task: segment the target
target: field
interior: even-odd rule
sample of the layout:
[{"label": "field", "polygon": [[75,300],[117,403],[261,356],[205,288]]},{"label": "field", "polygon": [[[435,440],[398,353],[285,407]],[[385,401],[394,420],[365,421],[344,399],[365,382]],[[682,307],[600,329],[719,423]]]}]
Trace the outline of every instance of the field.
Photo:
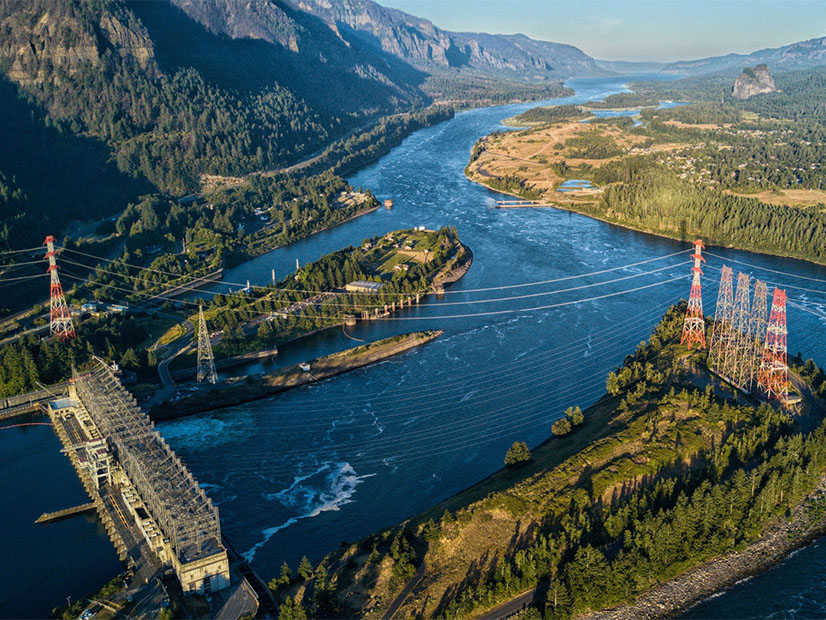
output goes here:
[{"label": "field", "polygon": [[679,144],[650,144],[646,137],[628,130],[619,124],[605,123],[584,123],[578,120],[570,120],[525,130],[494,134],[484,139],[484,147],[479,156],[468,165],[467,173],[470,178],[484,184],[489,178],[513,176],[523,180],[537,190],[543,199],[563,204],[593,198],[594,190],[585,190],[562,193],[555,191],[564,180],[572,177],[560,174],[558,165],[563,164],[572,167],[583,165],[596,169],[627,154],[639,154],[675,150],[684,146]]},{"label": "field", "polygon": [[803,208],[820,205],[822,208],[826,203],[826,190],[802,189],[797,190],[789,189],[783,190],[768,190],[756,193],[745,193],[729,192],[734,195],[758,199],[762,202],[769,204]]}]

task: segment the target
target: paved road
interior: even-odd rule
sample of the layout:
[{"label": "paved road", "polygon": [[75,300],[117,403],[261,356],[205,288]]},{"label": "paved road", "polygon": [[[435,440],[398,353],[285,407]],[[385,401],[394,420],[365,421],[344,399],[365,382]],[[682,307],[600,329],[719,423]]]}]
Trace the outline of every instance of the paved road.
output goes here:
[{"label": "paved road", "polygon": [[536,589],[532,589],[526,592],[490,611],[479,618],[479,620],[500,620],[507,618],[524,609],[533,602],[536,594]]},{"label": "paved road", "polygon": [[415,587],[419,584],[423,577],[426,569],[426,562],[423,560],[417,569],[416,573],[400,593],[393,601],[385,613],[382,617],[382,620],[391,620],[400,607]]},{"label": "paved road", "polygon": [[150,410],[152,406],[169,398],[174,394],[176,386],[175,382],[170,373],[169,368],[172,361],[178,356],[191,349],[190,339],[195,330],[190,322],[186,320],[183,324],[185,327],[185,334],[179,339],[169,355],[158,364],[158,371],[162,384],[162,386],[155,394],[142,404],[142,408],[146,411]]}]

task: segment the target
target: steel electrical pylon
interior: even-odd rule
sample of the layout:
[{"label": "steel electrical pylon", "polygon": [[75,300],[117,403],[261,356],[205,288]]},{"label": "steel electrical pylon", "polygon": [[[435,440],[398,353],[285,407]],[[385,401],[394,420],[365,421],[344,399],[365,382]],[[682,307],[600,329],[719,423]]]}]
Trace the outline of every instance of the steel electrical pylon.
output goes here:
[{"label": "steel electrical pylon", "polygon": [[215,384],[217,380],[217,376],[215,366],[209,335],[202,307],[199,307],[198,344],[197,367],[197,381],[202,383],[206,381]]},{"label": "steel electrical pylon", "polygon": [[697,239],[694,243],[694,253],[690,256],[695,260],[692,268],[693,276],[688,306],[684,322],[681,340],[681,344],[686,344],[687,348],[691,349],[693,344],[697,344],[702,348],[706,346],[705,337],[705,325],[702,302],[701,282],[700,278],[702,274],[700,263],[706,261],[702,256],[702,250],[705,249],[701,240]]},{"label": "steel electrical pylon", "polygon": [[719,374],[721,370],[725,351],[731,336],[731,323],[733,307],[733,287],[732,280],[733,276],[731,268],[723,265],[715,313],[714,323],[709,354],[709,363],[713,370]]},{"label": "steel electrical pylon", "polygon": [[784,290],[774,288],[771,310],[763,350],[761,365],[758,375],[758,386],[760,390],[769,400],[777,398],[785,407],[788,402],[787,330],[786,315],[786,295]]},{"label": "steel electrical pylon", "polygon": [[726,361],[723,375],[727,377],[733,386],[745,390],[750,374],[749,370],[752,362],[752,349],[749,328],[751,308],[750,303],[750,278],[747,274],[739,273],[738,275],[734,306],[732,316],[732,338],[727,350]]},{"label": "steel electrical pylon", "polygon": [[54,248],[55,237],[48,235],[43,243],[48,247],[45,257],[49,262],[48,271],[51,277],[50,292],[50,334],[66,341],[76,337],[70,312],[66,303],[61,284],[59,280],[56,262],[57,253]]},{"label": "steel electrical pylon", "polygon": [[767,318],[767,288],[766,283],[760,280],[756,280],[749,322],[749,341],[751,345],[751,359],[750,372],[748,384],[750,388],[754,386],[761,364],[763,344],[766,336]]}]

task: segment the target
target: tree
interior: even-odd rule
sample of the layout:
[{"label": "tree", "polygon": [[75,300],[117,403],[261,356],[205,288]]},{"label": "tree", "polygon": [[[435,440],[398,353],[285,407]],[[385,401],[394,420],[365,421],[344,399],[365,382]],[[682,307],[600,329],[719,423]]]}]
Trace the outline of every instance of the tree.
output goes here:
[{"label": "tree", "polygon": [[520,467],[531,460],[532,456],[530,451],[525,442],[515,441],[506,454],[504,461],[505,465],[512,468]]},{"label": "tree", "polygon": [[292,578],[292,572],[289,566],[286,561],[282,565],[280,570],[279,583],[284,585],[289,584]]},{"label": "tree", "polygon": [[278,620],[307,620],[307,614],[305,609],[300,604],[296,604],[291,597],[287,596],[284,603],[279,608]]},{"label": "tree", "polygon": [[577,426],[581,425],[584,421],[584,415],[580,407],[576,406],[577,407],[570,407],[565,411],[565,415],[570,421],[573,426]]},{"label": "tree", "polygon": [[298,569],[298,574],[301,578],[306,580],[311,578],[313,574],[313,568],[308,558],[305,556],[303,556]]},{"label": "tree", "polygon": [[556,436],[560,437],[566,435],[571,431],[572,427],[570,420],[566,416],[555,421],[552,426],[552,433]]},{"label": "tree", "polygon": [[606,389],[611,396],[615,396],[620,392],[620,387],[617,375],[613,372],[610,372],[607,379],[606,385]]}]

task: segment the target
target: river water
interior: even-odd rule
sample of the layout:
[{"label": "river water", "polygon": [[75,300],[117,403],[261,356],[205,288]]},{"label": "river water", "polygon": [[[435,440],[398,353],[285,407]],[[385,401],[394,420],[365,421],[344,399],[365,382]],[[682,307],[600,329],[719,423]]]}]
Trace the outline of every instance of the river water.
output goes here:
[{"label": "river water", "polygon": [[[219,507],[224,531],[264,578],[276,574],[283,560],[294,568],[303,554],[315,562],[339,545],[396,523],[476,482],[500,467],[507,447],[517,439],[535,445],[548,437],[551,422],[569,405],[588,406],[604,391],[605,375],[645,338],[666,307],[689,294],[686,243],[638,233],[555,209],[494,209],[498,195],[466,180],[462,173],[475,139],[503,127],[500,121],[532,106],[513,105],[465,111],[451,120],[415,133],[382,159],[349,179],[354,186],[369,187],[380,199],[392,198],[394,205],[240,265],[224,275],[227,282],[262,284],[291,273],[295,266],[376,235],[411,226],[454,226],[475,255],[472,269],[442,298],[392,316],[392,320],[361,323],[345,332],[336,329],[283,347],[275,361],[250,365],[246,371],[259,372],[354,346],[357,340],[371,340],[419,329],[444,329],[444,335],[432,343],[391,360],[273,398],[158,425]],[[788,294],[798,305],[789,307],[789,348],[826,363],[826,296],[823,284],[741,266],[749,272],[789,286]],[[760,267],[826,280],[826,269],[807,263],[709,247],[716,255]],[[622,91],[627,78],[572,80],[576,95],[553,103],[584,102]],[[710,256],[704,280],[706,312],[712,312],[721,259]],[[640,264],[581,278],[570,277],[635,264]],[[728,593],[706,605],[722,605]]]}]

